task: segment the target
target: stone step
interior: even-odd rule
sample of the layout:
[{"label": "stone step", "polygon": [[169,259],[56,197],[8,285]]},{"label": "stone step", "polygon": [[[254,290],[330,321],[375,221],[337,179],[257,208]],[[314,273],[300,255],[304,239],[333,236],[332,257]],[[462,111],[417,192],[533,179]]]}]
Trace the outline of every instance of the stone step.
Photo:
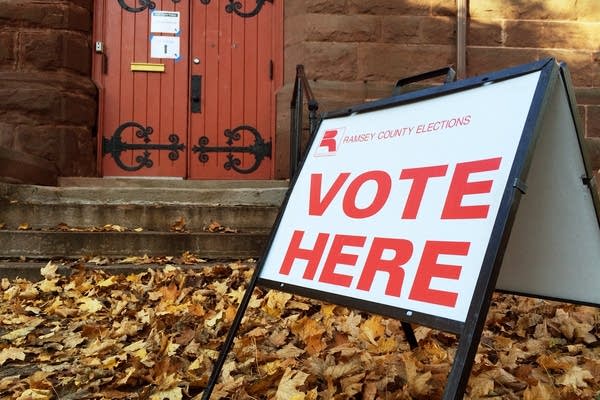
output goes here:
[{"label": "stone step", "polygon": [[187,233],[155,232],[77,232],[18,230],[0,230],[0,258],[15,258],[24,257],[38,259],[94,257],[129,257],[146,255],[150,257],[169,256],[180,256],[187,251],[203,259],[240,259],[261,257],[269,237],[269,231],[242,232],[236,233],[211,233],[207,232]]},{"label": "stone step", "polygon": [[[144,272],[150,269],[164,269],[167,265],[184,270],[189,269],[196,270],[216,265],[220,265],[227,264],[227,261],[215,261],[198,260],[194,262],[181,263],[181,260],[175,259],[168,261],[164,260],[160,263],[154,262],[150,259],[149,262],[138,263],[126,262],[119,260],[114,260],[104,259],[99,262],[91,262],[83,260],[51,260],[52,264],[58,265],[56,273],[63,276],[69,276],[78,271],[82,268],[92,270],[101,270],[112,275],[126,275]],[[26,260],[26,261],[7,259],[4,260],[0,259],[0,278],[6,278],[12,280],[19,278],[35,282],[45,279],[40,270],[48,265],[48,260]],[[255,266],[256,260],[248,259],[243,261],[245,265]]]},{"label": "stone step", "polygon": [[9,201],[29,203],[94,204],[168,204],[213,205],[234,205],[277,206],[281,204],[288,187],[278,187],[256,188],[251,187],[199,188],[176,187],[60,187],[4,184],[3,197]]},{"label": "stone step", "polygon": [[161,231],[168,232],[177,226],[182,230],[193,232],[205,231],[213,224],[239,231],[270,229],[275,221],[279,208],[275,206],[244,205],[224,205],[172,204],[118,204],[112,203],[100,204],[52,202],[10,201],[0,199],[0,224],[4,224],[6,229],[16,229],[25,223],[32,229],[51,229],[63,224],[73,228],[102,227],[109,224],[131,229],[140,228],[149,231]]},{"label": "stone step", "polygon": [[252,188],[256,189],[273,188],[288,188],[289,182],[285,180],[187,180],[176,178],[145,178],[139,177],[135,178],[121,177],[95,178],[93,177],[58,177],[58,187],[105,187],[112,188],[117,187],[136,188],[163,188],[196,189],[217,189]]},{"label": "stone step", "polygon": [[[74,258],[86,256],[120,257],[139,256],[178,256],[186,251],[207,259],[240,258],[259,257],[262,252],[287,190],[288,183],[284,181],[187,181],[170,179],[78,178],[60,178],[57,187],[0,183],[0,257],[54,258]],[[116,228],[101,228],[115,224]]]}]

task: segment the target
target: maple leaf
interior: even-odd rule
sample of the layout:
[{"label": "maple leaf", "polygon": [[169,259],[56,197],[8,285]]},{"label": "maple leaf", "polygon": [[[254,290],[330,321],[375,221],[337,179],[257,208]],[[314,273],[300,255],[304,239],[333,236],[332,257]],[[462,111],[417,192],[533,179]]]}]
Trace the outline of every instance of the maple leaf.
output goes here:
[{"label": "maple leaf", "polygon": [[18,339],[24,338],[26,336],[36,328],[35,324],[31,326],[29,326],[17,329],[5,334],[2,336],[0,338],[1,339],[8,341],[14,341]]},{"label": "maple leaf", "polygon": [[19,225],[17,229],[20,230],[31,230],[31,226],[27,223],[23,223]]},{"label": "maple leaf", "polygon": [[183,393],[181,388],[180,387],[176,387],[168,390],[159,391],[154,393],[150,396],[150,400],[181,400],[183,397]]},{"label": "maple leaf", "polygon": [[377,338],[381,337],[385,332],[385,327],[382,323],[382,318],[379,316],[372,316],[360,325],[361,334],[365,336],[372,344],[377,345]]},{"label": "maple leaf", "polygon": [[84,297],[78,300],[79,305],[80,303],[79,308],[81,312],[89,314],[93,314],[99,311],[103,308],[103,303],[98,300],[98,299],[88,297]]},{"label": "maple leaf", "polygon": [[18,360],[22,361],[25,360],[25,354],[22,349],[13,347],[8,347],[10,348],[5,348],[0,351],[0,366],[4,364],[7,360]]},{"label": "maple leaf", "polygon": [[534,386],[527,387],[523,393],[523,400],[550,400],[557,399],[558,395],[552,385],[539,382]]},{"label": "maple leaf", "polygon": [[47,280],[51,280],[60,276],[57,274],[58,266],[59,265],[52,263],[50,260],[46,265],[46,266],[41,268],[40,271],[41,275]]},{"label": "maple leaf", "polygon": [[565,374],[558,378],[556,382],[560,385],[580,388],[584,388],[588,386],[588,383],[585,381],[590,381],[594,379],[594,376],[587,370],[582,369],[578,366],[572,366]]},{"label": "maple leaf", "polygon": [[286,308],[286,303],[292,298],[292,294],[276,291],[270,291],[267,295],[266,312],[271,316],[276,317],[280,317],[283,312]]},{"label": "maple leaf", "polygon": [[305,392],[299,391],[298,388],[304,384],[309,375],[301,371],[294,371],[288,367],[285,371],[279,383],[275,397],[276,400],[304,400],[306,396]]},{"label": "maple leaf", "polygon": [[48,400],[53,398],[53,394],[51,390],[43,389],[27,389],[15,400]]},{"label": "maple leaf", "polygon": [[181,216],[171,225],[170,230],[174,232],[184,232],[186,227],[185,217]]}]

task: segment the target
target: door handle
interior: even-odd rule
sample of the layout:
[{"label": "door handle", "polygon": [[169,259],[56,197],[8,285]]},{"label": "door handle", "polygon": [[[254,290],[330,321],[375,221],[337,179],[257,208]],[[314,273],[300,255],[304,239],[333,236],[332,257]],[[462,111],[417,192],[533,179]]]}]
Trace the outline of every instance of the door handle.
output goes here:
[{"label": "door handle", "polygon": [[201,89],[202,75],[192,75],[191,78],[190,102],[190,109],[192,113],[201,113]]}]

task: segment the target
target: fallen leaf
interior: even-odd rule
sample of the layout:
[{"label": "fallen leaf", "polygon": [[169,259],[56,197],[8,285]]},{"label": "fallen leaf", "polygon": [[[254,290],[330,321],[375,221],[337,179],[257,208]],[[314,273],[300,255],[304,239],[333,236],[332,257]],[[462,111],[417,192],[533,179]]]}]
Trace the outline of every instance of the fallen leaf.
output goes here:
[{"label": "fallen leaf", "polygon": [[565,374],[561,376],[556,380],[557,384],[565,386],[569,386],[579,388],[584,388],[588,386],[587,380],[594,380],[594,376],[587,370],[585,370],[577,366],[572,366]]},{"label": "fallen leaf", "polygon": [[79,309],[84,313],[93,314],[99,311],[103,308],[103,303],[98,300],[94,298],[85,297],[80,299],[79,300]]},{"label": "fallen leaf", "polygon": [[184,232],[186,227],[186,225],[185,220],[183,216],[181,216],[171,225],[170,230],[174,232]]},{"label": "fallen leaf", "polygon": [[183,397],[183,393],[181,388],[180,387],[176,387],[171,389],[157,392],[153,393],[150,397],[151,400],[181,400]]},{"label": "fallen leaf", "polygon": [[361,332],[372,344],[377,345],[377,339],[382,336],[385,332],[385,326],[382,325],[382,318],[379,316],[372,316],[364,322],[360,327]]},{"label": "fallen leaf", "polygon": [[8,341],[13,341],[26,336],[35,329],[35,326],[29,326],[14,330],[1,336],[0,339],[2,339]]},{"label": "fallen leaf", "polygon": [[8,347],[10,348],[5,348],[0,351],[0,366],[4,364],[7,360],[18,360],[22,361],[25,360],[25,354],[21,349],[13,347]]},{"label": "fallen leaf", "polygon": [[15,400],[47,400],[52,398],[53,394],[51,390],[43,389],[27,389]]},{"label": "fallen leaf", "polygon": [[275,400],[304,400],[306,396],[304,392],[298,390],[298,388],[304,384],[309,375],[301,371],[294,371],[288,367],[284,372],[283,376],[280,381],[275,396]]},{"label": "fallen leaf", "polygon": [[45,279],[50,280],[58,277],[59,275],[55,272],[59,269],[57,264],[53,264],[52,261],[48,261],[48,264],[40,269],[40,273]]}]

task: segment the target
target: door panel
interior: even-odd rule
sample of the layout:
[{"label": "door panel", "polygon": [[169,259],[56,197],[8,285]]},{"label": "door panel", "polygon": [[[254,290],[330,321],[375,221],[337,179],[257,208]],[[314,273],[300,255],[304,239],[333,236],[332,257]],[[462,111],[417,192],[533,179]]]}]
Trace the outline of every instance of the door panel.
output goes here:
[{"label": "door panel", "polygon": [[232,0],[192,1],[192,19],[194,23],[191,47],[191,57],[199,59],[201,64],[191,64],[192,75],[203,75],[202,113],[191,113],[190,118],[190,142],[192,149],[189,162],[191,178],[246,179],[268,179],[273,177],[274,122],[275,110],[273,106],[277,81],[272,78],[270,64],[275,59],[273,29],[277,21],[274,3],[267,3],[254,15],[250,15],[253,7],[257,7],[257,2],[247,1],[246,6],[234,7]]},{"label": "door panel", "polygon": [[[95,56],[104,58],[103,62],[94,62],[94,77],[103,87],[103,95],[100,100],[102,113],[100,125],[103,135],[100,146],[102,153],[102,175],[107,176],[163,176],[184,177],[186,172],[187,113],[188,67],[187,45],[189,38],[189,11],[186,4],[169,0],[154,0],[155,10],[174,11],[180,12],[181,37],[180,59],[150,58],[150,8],[144,3],[132,0],[106,0],[97,2],[95,12],[104,14],[102,32],[95,32],[95,40],[104,42],[104,53]],[[164,64],[164,72],[132,71],[132,63]]]},{"label": "door panel", "polygon": [[[94,55],[93,76],[100,90],[99,119],[101,166],[103,176],[150,176],[183,177],[194,179],[271,179],[274,174],[275,91],[282,83],[281,73],[283,6],[280,0],[237,1],[225,0],[100,0],[95,3],[94,41],[104,42],[103,50]],[[151,58],[151,35],[180,37],[179,59]],[[180,18],[180,34],[151,33],[152,11],[178,11]],[[163,72],[149,72],[162,66]]]}]

